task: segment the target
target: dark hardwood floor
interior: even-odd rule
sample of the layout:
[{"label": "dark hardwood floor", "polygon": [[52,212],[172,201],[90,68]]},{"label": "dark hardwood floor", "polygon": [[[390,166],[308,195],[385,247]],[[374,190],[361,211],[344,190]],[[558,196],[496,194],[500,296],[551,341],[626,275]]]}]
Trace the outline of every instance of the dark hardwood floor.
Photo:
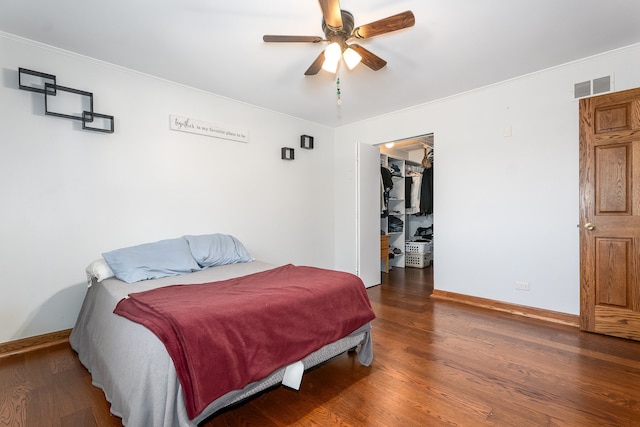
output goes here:
[{"label": "dark hardwood floor", "polygon": [[[567,426],[640,426],[640,342],[580,332],[575,328],[443,301],[432,301],[428,297],[432,290],[432,268],[422,269],[394,269],[383,276],[383,284],[367,290],[378,318],[373,322],[374,361],[370,367],[361,367],[353,354],[344,354],[305,374],[300,391],[278,387],[216,416],[205,423],[206,427],[225,426]],[[25,354],[0,358],[0,426],[121,426],[120,419],[109,414],[109,407],[101,391],[91,385],[90,377],[66,343]]]}]

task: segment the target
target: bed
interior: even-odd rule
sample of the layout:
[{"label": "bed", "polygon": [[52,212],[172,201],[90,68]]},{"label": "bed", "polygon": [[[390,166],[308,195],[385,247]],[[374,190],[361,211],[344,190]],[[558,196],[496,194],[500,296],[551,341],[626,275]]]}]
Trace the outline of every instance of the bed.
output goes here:
[{"label": "bed", "polygon": [[[191,267],[187,272],[169,268],[170,276],[128,281],[127,277],[96,274],[96,262],[86,270],[90,284],[75,326],[71,332],[70,342],[81,362],[91,372],[93,384],[103,390],[114,415],[121,417],[125,426],[196,426],[222,409],[281,383],[296,365],[308,369],[351,349],[358,348],[358,361],[366,367],[373,361],[370,322],[374,316],[360,279],[347,273],[287,265],[277,266],[248,258],[240,262],[224,260],[220,265]],[[170,292],[172,300],[176,292],[189,292],[193,295],[216,294],[232,293],[237,298],[249,297],[257,300],[264,277],[278,278],[282,271],[297,282],[294,287],[281,285],[297,294],[306,294],[306,285],[300,277],[326,276],[333,280],[359,281],[362,289],[355,291],[364,294],[369,315],[364,307],[360,316],[335,325],[330,341],[317,346],[320,335],[327,341],[327,325],[305,329],[311,343],[303,353],[286,353],[282,359],[272,360],[273,368],[263,376],[241,383],[227,380],[215,373],[226,369],[235,373],[244,369],[216,366],[224,359],[216,349],[219,340],[215,330],[209,331],[206,354],[210,345],[212,355],[204,359],[207,369],[192,369],[188,372],[201,371],[210,376],[198,379],[199,384],[235,384],[234,388],[217,391],[213,400],[194,405],[191,384],[185,381],[184,369],[160,332],[152,330],[122,313],[113,313],[117,306],[131,304],[139,298]],[[306,301],[286,305],[266,303],[264,309],[246,304],[248,311],[234,315],[249,321],[263,311],[275,311],[283,319],[299,319],[296,310],[312,318],[316,306],[325,304],[314,304],[308,298],[317,298],[310,294]],[[254,344],[236,345],[246,338],[240,338],[232,348],[238,358],[256,361]],[[289,348],[288,337],[280,333],[266,338],[273,348]],[[361,298],[341,295],[341,289],[346,286],[333,286],[327,301],[336,302]],[[237,336],[226,328],[219,334]],[[184,346],[188,358],[194,347]],[[237,299],[230,306],[246,306]],[[116,263],[107,263],[107,267],[118,267]],[[292,341],[298,335],[289,332]],[[105,269],[105,262],[101,259],[100,267]],[[226,311],[217,308],[206,312]],[[320,311],[317,316],[328,317]],[[254,358],[244,357],[251,352]]]}]

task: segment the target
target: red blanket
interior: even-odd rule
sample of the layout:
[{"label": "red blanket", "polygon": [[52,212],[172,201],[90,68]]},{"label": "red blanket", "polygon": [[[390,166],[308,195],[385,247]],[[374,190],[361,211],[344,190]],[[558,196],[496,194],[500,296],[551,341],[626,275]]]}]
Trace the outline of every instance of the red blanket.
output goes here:
[{"label": "red blanket", "polygon": [[223,281],[191,285],[175,285],[133,294],[119,302],[113,312],[150,328],[165,345],[174,363],[183,390],[187,414],[192,419],[210,403],[230,391],[243,388],[247,384],[262,379],[278,369],[301,359],[325,345],[344,337],[375,318],[362,281],[352,274],[316,268],[287,265],[267,271]]}]

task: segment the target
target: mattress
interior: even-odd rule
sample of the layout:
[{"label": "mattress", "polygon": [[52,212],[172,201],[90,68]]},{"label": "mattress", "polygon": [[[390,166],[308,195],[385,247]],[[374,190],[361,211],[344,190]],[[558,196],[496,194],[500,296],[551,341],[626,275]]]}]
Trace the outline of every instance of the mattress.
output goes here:
[{"label": "mattress", "polygon": [[[177,283],[186,284],[204,283],[229,279],[272,269],[274,265],[258,261],[216,267],[176,277],[168,277],[129,284],[114,278],[107,279],[99,283],[92,279],[75,326],[70,337],[71,346],[78,354],[80,361],[91,372],[93,384],[103,390],[114,415],[121,417],[125,426],[195,426],[221,409],[280,383],[284,375],[285,367],[280,368],[262,380],[251,383],[240,389],[231,391],[212,402],[192,420],[188,418],[180,384],[174,365],[161,341],[149,330],[143,326],[113,313],[115,306],[130,293],[144,291]],[[325,346],[301,359],[306,369],[323,362],[349,349],[359,346],[358,359],[364,365],[369,365],[372,360],[370,325],[366,324],[347,336]]]}]

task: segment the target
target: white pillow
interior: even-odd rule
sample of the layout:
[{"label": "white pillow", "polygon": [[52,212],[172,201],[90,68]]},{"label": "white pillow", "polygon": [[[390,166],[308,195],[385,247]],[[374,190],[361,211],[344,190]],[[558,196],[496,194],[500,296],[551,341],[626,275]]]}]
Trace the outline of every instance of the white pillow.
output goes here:
[{"label": "white pillow", "polygon": [[104,258],[99,258],[88,265],[86,269],[87,277],[90,284],[92,278],[95,278],[99,282],[111,277],[114,277],[114,273],[106,262]]}]

